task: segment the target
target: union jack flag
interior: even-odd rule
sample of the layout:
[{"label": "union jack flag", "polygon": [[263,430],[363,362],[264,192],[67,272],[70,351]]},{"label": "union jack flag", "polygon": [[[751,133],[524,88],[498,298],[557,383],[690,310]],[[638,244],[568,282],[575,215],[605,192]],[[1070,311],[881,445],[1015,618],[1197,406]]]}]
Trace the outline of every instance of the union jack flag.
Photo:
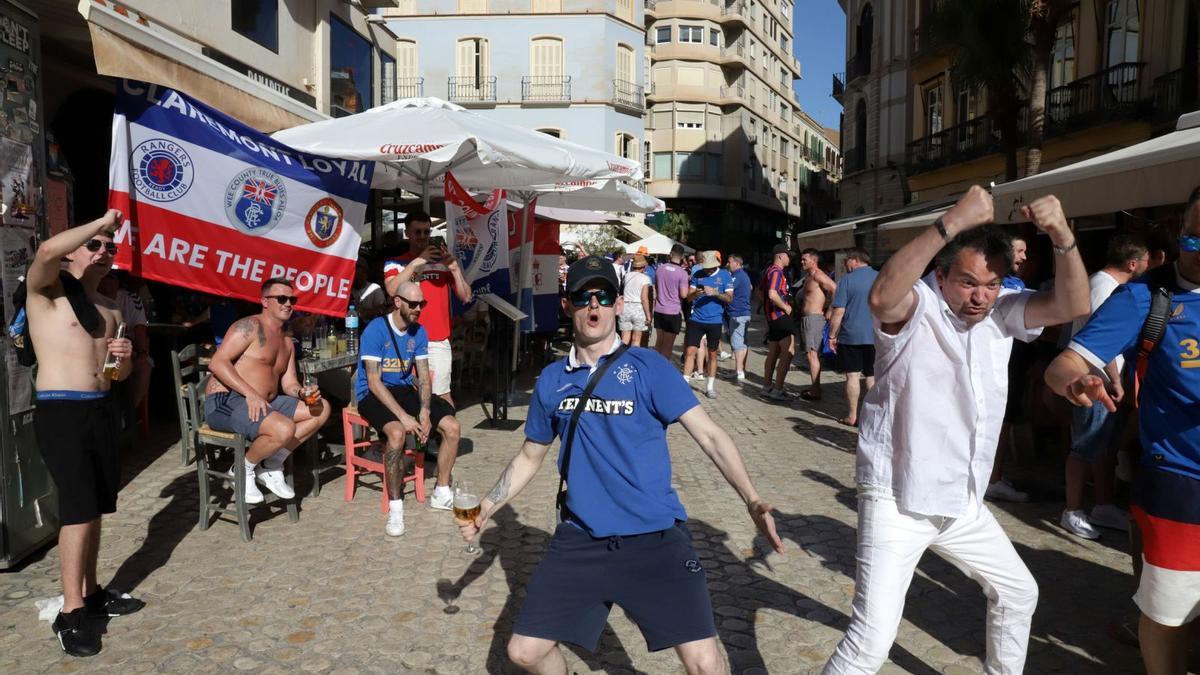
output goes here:
[{"label": "union jack flag", "polygon": [[277,195],[277,191],[274,184],[263,179],[251,178],[243,184],[243,198],[251,200],[255,202],[271,205],[275,202]]}]

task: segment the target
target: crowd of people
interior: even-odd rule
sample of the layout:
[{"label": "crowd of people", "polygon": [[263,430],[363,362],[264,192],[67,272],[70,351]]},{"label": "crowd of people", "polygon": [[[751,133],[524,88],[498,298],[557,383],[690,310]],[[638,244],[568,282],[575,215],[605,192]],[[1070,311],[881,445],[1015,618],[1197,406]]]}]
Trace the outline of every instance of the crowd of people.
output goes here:
[{"label": "crowd of people", "polygon": [[[945,214],[875,271],[867,250],[843,251],[837,280],[820,252],[776,245],[761,273],[748,270],[742,253],[674,248],[658,262],[646,252],[560,259],[561,306],[572,343],[565,357],[547,366],[536,380],[521,448],[482,503],[477,519],[457,523],[468,541],[530,482],[558,438],[560,524],[529,586],[507,650],[512,661],[533,672],[565,672],[559,641],[595,648],[612,603],[620,604],[654,649],[674,648],[688,673],[724,671],[707,585],[672,478],[665,429],[678,421],[727,479],[770,548],[783,552],[768,502],[755,491],[735,443],[701,406],[693,384],[715,399],[718,361],[733,359],[730,381],[747,390],[748,325],[762,314],[766,357],[757,396],[778,405],[812,405],[824,399],[821,377],[828,356],[845,375],[846,409],[837,422],[857,431],[858,510],[856,582],[850,626],[824,669],[826,673],[876,672],[886,659],[903,614],[905,594],[923,551],[932,549],[979,581],[988,600],[986,672],[1016,673],[1024,666],[1038,586],[984,500],[1027,500],[1006,477],[1014,426],[1046,406],[1029,383],[1037,380],[1072,407],[1061,527],[1076,536],[1095,539],[1101,528],[1131,531],[1137,573],[1140,645],[1149,673],[1183,674],[1200,605],[1200,444],[1193,414],[1200,402],[1200,295],[1200,189],[1186,204],[1182,235],[1164,244],[1126,233],[1110,238],[1104,267],[1089,277],[1063,210],[1052,196],[1021,207],[1021,214],[1050,240],[1055,274],[1036,289],[1023,278],[1029,241],[990,226],[994,209],[988,192],[974,186]],[[39,360],[35,422],[44,459],[60,491],[59,548],[64,604],[53,628],[65,653],[85,657],[101,650],[92,618],[137,612],[145,603],[97,584],[100,517],[115,510],[119,473],[116,408],[109,389],[149,364],[143,305],[110,274],[118,212],[44,241],[27,275],[30,334]],[[404,535],[403,460],[406,445],[441,439],[430,508],[452,510],[451,477],[461,433],[451,389],[452,299],[469,300],[471,289],[445,243],[432,237],[429,215],[413,212],[405,222],[410,248],[375,265],[361,260],[352,288],[364,318],[354,395],[360,412],[385,443],[386,536]],[[290,453],[319,431],[334,410],[315,383],[298,375],[296,344],[288,335],[298,298],[291,280],[266,280],[253,313],[230,303],[176,305],[187,326],[211,322],[215,343],[203,411],[208,425],[249,439],[244,466],[230,467],[249,504],[265,500],[259,484],[282,499],[295,497],[281,470]],[[1117,506],[1114,484],[1122,465],[1135,486],[1132,515]],[[810,382],[794,396],[787,383],[798,348]],[[134,325],[132,339],[116,334],[120,323]],[[127,384],[136,401],[146,387]]]}]

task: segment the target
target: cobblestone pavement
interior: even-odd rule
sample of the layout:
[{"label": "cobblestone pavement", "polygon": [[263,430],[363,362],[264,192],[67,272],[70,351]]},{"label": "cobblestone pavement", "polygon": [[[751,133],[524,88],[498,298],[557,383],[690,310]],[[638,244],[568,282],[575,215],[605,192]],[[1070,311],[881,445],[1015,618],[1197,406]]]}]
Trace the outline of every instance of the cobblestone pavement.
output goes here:
[{"label": "cobblestone pavement", "polygon": [[[556,474],[548,465],[483,536],[480,557],[465,556],[451,515],[407,500],[407,533],[399,539],[385,538],[377,488],[366,486],[346,504],[340,472],[327,471],[321,496],[303,500],[299,523],[256,507],[253,542],[242,543],[235,523],[218,521],[207,532],[198,530],[196,475],[168,442],[130,454],[117,514],[105,520],[100,575],[149,602],[141,613],[110,622],[102,654],[86,661],[63,656],[47,624],[36,621],[35,599],[58,594],[57,549],[50,548],[13,572],[0,574],[0,673],[96,671],[424,672],[447,673],[511,672],[503,650],[528,582],[552,530]],[[699,399],[736,439],[759,491],[774,504],[787,551],[765,556],[743,507],[710,462],[678,426],[670,428],[675,477],[707,575],[723,644],[737,673],[817,673],[847,625],[853,591],[855,524],[853,435],[834,421],[845,412],[840,383],[827,387],[824,403],[767,404],[756,398],[762,378],[753,373],[742,390],[723,380],[717,400]],[[1052,498],[1032,504],[992,506],[1041,586],[1030,649],[1027,673],[1125,673],[1142,671],[1136,650],[1118,645],[1106,636],[1108,622],[1132,617],[1132,582],[1124,535],[1108,531],[1098,543],[1066,536],[1056,525],[1061,503]],[[927,554],[908,593],[904,620],[885,672],[980,673],[984,641],[985,598],[977,584],[933,554]],[[567,653],[573,672],[681,672],[672,652],[649,653],[635,626],[615,608],[597,654]],[[455,475],[485,493],[517,450],[522,433],[473,429],[484,418],[478,405],[461,414],[469,445]],[[761,371],[760,326],[751,335],[751,371]],[[1052,463],[1032,464],[1057,484]],[[793,370],[789,384],[807,384],[808,374]],[[516,406],[511,417],[524,419],[525,408]]]}]

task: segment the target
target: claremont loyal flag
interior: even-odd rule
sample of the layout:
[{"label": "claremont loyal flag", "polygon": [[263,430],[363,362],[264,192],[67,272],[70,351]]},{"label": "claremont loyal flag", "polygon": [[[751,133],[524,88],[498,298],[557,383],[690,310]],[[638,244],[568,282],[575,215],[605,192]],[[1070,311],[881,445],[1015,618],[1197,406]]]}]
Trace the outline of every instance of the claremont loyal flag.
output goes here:
[{"label": "claremont loyal flag", "polygon": [[507,232],[507,203],[504,190],[494,190],[484,203],[480,203],[447,172],[444,188],[447,228],[451,246],[467,281],[475,294],[491,293],[507,299],[511,292]]},{"label": "claremont loyal flag", "polygon": [[109,206],[121,210],[127,220],[116,237],[121,247],[114,264],[142,277],[218,295],[259,302],[261,283],[279,276],[293,280],[300,310],[338,316],[346,314],[374,163],[327,158],[298,152],[173,89],[125,79],[118,87],[113,127]]}]

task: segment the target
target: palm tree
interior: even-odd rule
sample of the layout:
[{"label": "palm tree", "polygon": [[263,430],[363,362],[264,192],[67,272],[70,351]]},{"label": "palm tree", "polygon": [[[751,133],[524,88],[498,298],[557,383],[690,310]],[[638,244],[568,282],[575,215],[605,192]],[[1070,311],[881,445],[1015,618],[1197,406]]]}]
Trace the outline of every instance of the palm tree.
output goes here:
[{"label": "palm tree", "polygon": [[1040,169],[1044,123],[1048,57],[1060,22],[1071,11],[1072,3],[1067,0],[942,0],[932,11],[926,24],[931,47],[951,50],[951,74],[957,86],[986,91],[989,113],[1000,131],[1005,157],[1006,181],[1018,178],[1017,152],[1020,146],[1020,127],[1023,116],[1028,115],[1029,133],[1025,175],[1032,175]]}]

